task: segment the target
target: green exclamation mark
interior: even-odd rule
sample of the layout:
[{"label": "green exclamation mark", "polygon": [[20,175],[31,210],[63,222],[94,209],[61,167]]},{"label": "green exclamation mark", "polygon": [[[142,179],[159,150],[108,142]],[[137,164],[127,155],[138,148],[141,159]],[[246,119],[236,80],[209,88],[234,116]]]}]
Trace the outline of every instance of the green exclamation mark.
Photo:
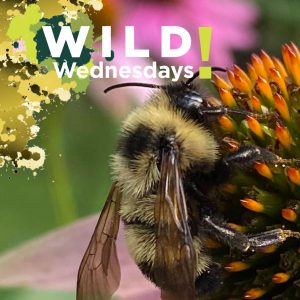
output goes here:
[{"label": "green exclamation mark", "polygon": [[[207,62],[209,60],[210,50],[211,39],[212,29],[211,27],[199,27],[199,37],[200,41],[201,57],[203,62]],[[211,79],[211,66],[203,66],[199,67],[199,77],[202,79]]]}]

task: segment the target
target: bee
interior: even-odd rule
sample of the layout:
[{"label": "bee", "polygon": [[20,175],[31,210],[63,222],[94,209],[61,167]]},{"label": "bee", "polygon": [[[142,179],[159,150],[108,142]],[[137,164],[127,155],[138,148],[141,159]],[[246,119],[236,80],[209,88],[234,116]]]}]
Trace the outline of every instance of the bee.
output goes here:
[{"label": "bee", "polygon": [[[129,252],[144,275],[161,289],[162,300],[194,299],[218,288],[222,283],[221,276],[221,266],[213,260],[205,246],[205,236],[213,237],[231,249],[245,253],[270,245],[281,243],[290,237],[300,238],[300,233],[279,228],[257,234],[247,235],[230,228],[215,208],[217,186],[227,182],[238,169],[251,168],[256,161],[271,163],[279,162],[280,158],[268,150],[252,145],[242,145],[235,153],[227,154],[222,151],[220,141],[213,129],[216,119],[224,114],[246,116],[255,114],[245,110],[213,105],[194,81],[198,73],[188,80],[164,86],[134,83],[121,84],[110,87],[106,91],[116,88],[133,85],[153,88],[157,90],[144,105],[133,111],[124,122],[116,151],[112,158],[113,184],[79,269],[77,284],[77,300],[108,300],[118,287],[120,280],[120,268],[117,255],[116,240],[121,219],[124,224]],[[217,67],[213,71],[221,71]]]}]

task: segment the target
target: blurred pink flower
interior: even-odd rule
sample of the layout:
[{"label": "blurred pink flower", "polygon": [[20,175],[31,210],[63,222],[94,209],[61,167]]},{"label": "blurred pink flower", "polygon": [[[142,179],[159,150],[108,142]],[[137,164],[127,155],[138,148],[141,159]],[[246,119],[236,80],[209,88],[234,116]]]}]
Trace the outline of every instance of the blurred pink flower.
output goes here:
[{"label": "blurred pink flower", "polygon": [[[125,26],[131,25],[135,26],[135,47],[150,49],[150,58],[158,61],[162,64],[191,65],[196,69],[201,64],[200,44],[199,40],[198,27],[203,26],[212,26],[212,35],[209,65],[215,65],[223,67],[230,66],[234,61],[233,50],[243,50],[254,47],[257,38],[254,26],[258,12],[252,1],[240,0],[168,0],[161,1],[155,0],[148,1],[130,0],[126,1],[112,0],[117,14],[117,22],[112,25],[112,47],[115,52],[115,57],[111,64],[118,67],[125,65],[130,66],[139,65],[143,67],[151,63],[150,59],[142,58],[126,58],[124,53],[125,45],[124,40]],[[117,78],[107,79],[93,79],[89,91],[90,95],[100,104],[111,110],[120,116],[126,114],[130,108],[130,103],[136,102],[143,102],[147,97],[149,90],[144,88],[124,88],[113,91],[106,95],[102,93],[105,88],[116,83],[132,81],[158,82],[160,81],[146,78],[133,79],[135,78],[123,79]],[[191,34],[192,42],[190,51],[182,57],[162,59],[160,54],[161,50],[161,26],[182,26]],[[93,56],[95,65],[102,59],[101,53],[97,52]],[[174,36],[173,47],[180,42]],[[110,64],[104,60],[106,65]],[[105,5],[103,11],[105,15]]]},{"label": "blurred pink flower", "polygon": [[[79,220],[73,224],[54,231],[10,251],[0,257],[0,287],[26,287],[40,289],[70,291],[76,292],[76,280],[78,268],[83,255],[98,219],[99,215],[89,217]],[[120,286],[115,295],[118,300],[153,300],[160,299],[160,291],[144,277],[128,253],[124,237],[124,232],[121,227],[117,242],[118,253],[122,274]]]},{"label": "blurred pink flower", "polygon": [[[118,25],[119,35],[123,34],[124,28],[127,25],[135,26],[136,36],[136,46],[149,48],[159,59],[161,48],[161,26],[180,26],[186,29],[190,33],[192,40],[192,45],[190,51],[184,56],[177,58],[170,58],[169,62],[176,63],[182,65],[191,65],[197,68],[201,61],[198,27],[203,26],[207,26],[212,27],[212,32],[211,53],[210,60],[211,64],[222,66],[229,66],[233,61],[233,57],[232,50],[244,50],[255,46],[257,36],[253,26],[258,14],[257,9],[251,1],[239,0],[184,0],[146,1],[130,0],[126,2],[126,10],[120,20]],[[179,43],[179,40],[174,40],[174,46]]]}]

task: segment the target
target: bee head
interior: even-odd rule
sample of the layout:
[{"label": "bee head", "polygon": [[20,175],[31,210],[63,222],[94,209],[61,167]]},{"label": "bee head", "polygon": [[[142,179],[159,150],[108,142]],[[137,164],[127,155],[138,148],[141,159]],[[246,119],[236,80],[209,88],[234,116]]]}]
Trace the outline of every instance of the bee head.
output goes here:
[{"label": "bee head", "polygon": [[208,107],[210,105],[206,99],[206,95],[205,91],[201,91],[199,87],[192,84],[187,85],[186,82],[179,82],[181,83],[171,84],[165,88],[166,92],[169,97],[172,104],[177,108],[190,115],[195,113],[200,109],[204,107]]},{"label": "bee head", "polygon": [[[184,112],[188,117],[202,122],[201,113],[199,116],[199,112],[203,109],[211,107],[211,103],[207,100],[206,93],[193,83],[195,79],[199,78],[199,70],[193,74],[193,76],[185,81],[181,81],[176,83],[172,83],[167,85],[159,85],[146,83],[132,82],[118,84],[111,86],[104,90],[104,94],[114,89],[131,86],[159,89],[163,90],[169,96],[171,104],[176,108]],[[226,70],[222,68],[216,67],[212,67],[212,71],[217,71],[226,72]]]}]

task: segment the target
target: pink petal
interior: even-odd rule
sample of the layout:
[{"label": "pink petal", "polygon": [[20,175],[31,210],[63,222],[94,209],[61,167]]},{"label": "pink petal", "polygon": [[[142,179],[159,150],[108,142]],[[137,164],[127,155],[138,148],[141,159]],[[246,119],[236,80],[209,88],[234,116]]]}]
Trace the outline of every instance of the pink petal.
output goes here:
[{"label": "pink petal", "polygon": [[[8,252],[0,257],[0,286],[7,287],[17,287],[22,286],[41,289],[70,290],[75,292],[76,286],[76,278],[79,265],[92,233],[99,216],[92,216],[80,220],[73,224],[49,233]],[[124,238],[123,230],[121,227],[117,244],[122,274],[121,283],[116,295],[120,300],[159,299],[159,290],[144,277],[139,270],[128,253]]]},{"label": "pink petal", "polygon": [[133,25],[136,29],[136,39],[138,46],[147,47],[154,51],[156,56],[160,58],[161,26],[168,25],[172,25],[181,26],[188,30],[192,38],[192,47],[188,54],[176,59],[172,58],[165,60],[173,63],[182,64],[188,64],[197,67],[201,59],[199,45],[198,26],[211,26],[213,29],[213,36],[214,42],[211,48],[212,53],[210,60],[211,64],[227,65],[233,61],[232,52],[233,49],[244,49],[255,46],[256,36],[253,24],[258,15],[257,10],[253,3],[242,0],[192,0],[162,3],[160,2],[139,2],[135,0],[128,1],[135,7],[129,7],[120,22],[118,28],[120,35],[126,25]]}]

